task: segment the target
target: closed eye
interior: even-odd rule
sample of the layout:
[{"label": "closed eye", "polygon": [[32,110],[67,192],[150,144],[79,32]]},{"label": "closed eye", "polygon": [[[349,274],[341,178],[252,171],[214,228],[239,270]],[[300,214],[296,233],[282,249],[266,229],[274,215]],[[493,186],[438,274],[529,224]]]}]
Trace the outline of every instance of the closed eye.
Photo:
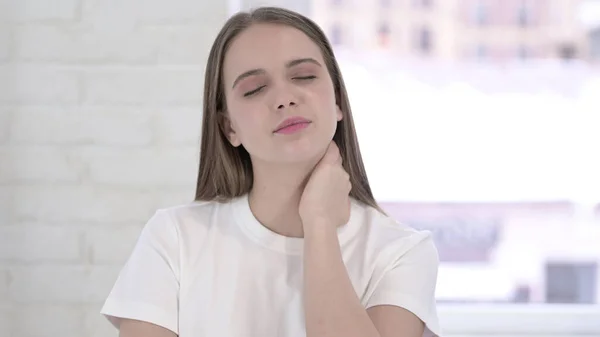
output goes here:
[{"label": "closed eye", "polygon": [[265,86],[266,85],[264,85],[252,90],[247,92],[242,96],[247,97],[248,97],[253,95],[261,91]]},{"label": "closed eye", "polygon": [[305,76],[293,77],[293,79],[298,80],[309,80],[316,79],[316,76],[312,75],[308,76]]}]

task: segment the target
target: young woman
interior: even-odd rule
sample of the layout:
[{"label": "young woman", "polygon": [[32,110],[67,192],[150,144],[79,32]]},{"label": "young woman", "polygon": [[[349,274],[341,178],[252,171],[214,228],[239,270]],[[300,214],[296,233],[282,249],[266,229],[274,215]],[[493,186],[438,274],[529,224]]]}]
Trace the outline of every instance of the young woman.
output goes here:
[{"label": "young woman", "polygon": [[294,12],[272,7],[234,15],[224,26],[211,49],[206,70],[200,166],[195,201],[185,205],[158,210],[145,226],[137,243],[101,311],[119,329],[121,337],[326,337],[415,337],[440,334],[434,296],[438,266],[437,251],[428,232],[420,232],[396,223],[380,210],[371,192],[362,162],[345,86],[331,47],[322,31],[310,20]]}]

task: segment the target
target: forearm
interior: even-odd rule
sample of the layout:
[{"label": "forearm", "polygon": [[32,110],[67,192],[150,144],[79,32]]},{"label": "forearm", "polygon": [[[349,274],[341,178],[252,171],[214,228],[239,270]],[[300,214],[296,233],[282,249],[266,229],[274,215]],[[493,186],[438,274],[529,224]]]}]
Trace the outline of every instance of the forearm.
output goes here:
[{"label": "forearm", "polygon": [[325,226],[317,226],[316,230],[305,231],[304,263],[305,313],[307,337],[327,337],[332,336],[359,337],[379,337],[378,332],[358,298],[347,273],[339,246],[336,230]]}]

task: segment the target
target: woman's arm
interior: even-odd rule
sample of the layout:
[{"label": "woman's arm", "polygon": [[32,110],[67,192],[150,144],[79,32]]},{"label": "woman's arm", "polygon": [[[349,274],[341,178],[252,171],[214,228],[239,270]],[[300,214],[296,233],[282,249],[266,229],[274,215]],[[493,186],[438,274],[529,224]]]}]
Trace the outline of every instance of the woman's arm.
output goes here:
[{"label": "woman's arm", "polygon": [[[397,308],[399,305],[373,307],[367,312],[357,295],[345,267],[336,228],[349,222],[351,207],[349,195],[351,188],[348,174],[343,167],[339,150],[333,141],[324,156],[314,169],[303,191],[299,207],[304,233],[304,284],[305,318],[307,337],[420,337],[424,330],[424,322],[410,311]],[[412,272],[415,268],[410,266],[430,262],[421,260],[409,261],[409,268],[400,268],[384,281],[385,287],[380,287],[376,297],[371,304],[397,304],[406,305],[404,293],[419,290],[417,295],[410,295],[412,302],[429,301],[429,296],[420,298],[424,288],[427,295],[434,288],[429,283],[434,280],[433,273],[426,273],[425,285],[403,286],[409,280],[420,280]],[[430,263],[434,267],[438,266]]]},{"label": "woman's arm", "polygon": [[305,278],[305,310],[307,337],[345,336],[350,337],[421,337],[424,330],[424,323],[416,316],[407,310],[394,306],[377,306],[367,310],[362,306],[349,278],[342,257],[336,231],[329,226],[322,224],[312,228],[321,228],[305,234],[304,268]]},{"label": "woman's arm", "polygon": [[123,319],[120,324],[120,337],[178,337],[175,333],[165,328],[146,322],[135,320],[127,319]]},{"label": "woman's arm", "polygon": [[[179,259],[180,253],[178,231],[176,224],[166,210],[160,210],[152,217],[144,227],[130,255],[120,273],[102,308],[101,313],[117,328],[121,329],[121,336],[132,337],[143,336],[172,337],[178,334],[178,320],[179,312],[178,307],[180,264]],[[160,334],[162,328],[174,333]]]},{"label": "woman's arm", "polygon": [[323,337],[334,336],[357,337],[382,337],[371,320],[365,309],[361,304],[347,273],[342,257],[336,230],[325,224],[320,229],[305,233],[304,264],[305,308],[305,314],[307,337]]}]

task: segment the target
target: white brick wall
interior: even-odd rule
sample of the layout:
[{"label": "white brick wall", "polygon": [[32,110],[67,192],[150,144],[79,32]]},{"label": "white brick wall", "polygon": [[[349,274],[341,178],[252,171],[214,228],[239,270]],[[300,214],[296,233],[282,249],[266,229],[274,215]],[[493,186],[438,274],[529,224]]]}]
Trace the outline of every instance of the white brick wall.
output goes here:
[{"label": "white brick wall", "polygon": [[190,200],[193,196],[200,128],[203,70],[212,39],[228,14],[226,1],[166,0],[0,0],[0,337],[31,337],[62,336],[85,337],[116,336],[116,331],[97,313],[145,222],[156,208]]}]

